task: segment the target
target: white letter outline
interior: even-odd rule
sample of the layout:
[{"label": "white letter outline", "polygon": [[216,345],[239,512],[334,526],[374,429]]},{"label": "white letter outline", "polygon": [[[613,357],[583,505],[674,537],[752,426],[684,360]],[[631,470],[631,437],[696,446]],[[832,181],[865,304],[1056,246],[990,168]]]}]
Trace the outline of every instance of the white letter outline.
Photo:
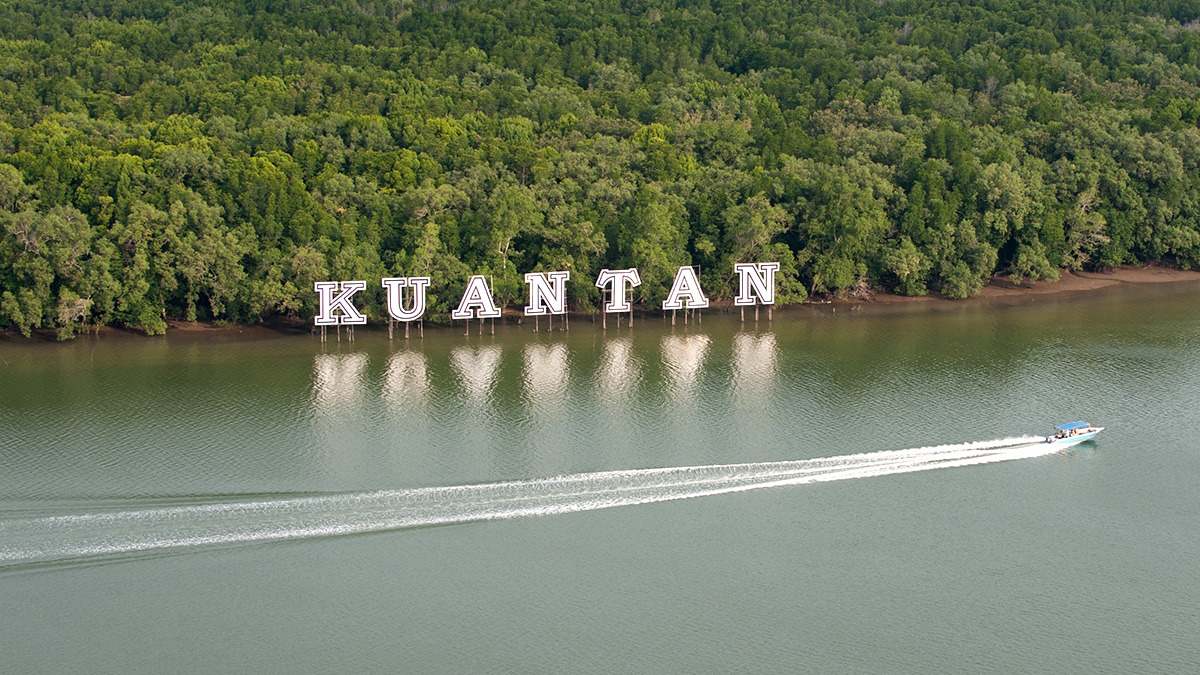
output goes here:
[{"label": "white letter outline", "polygon": [[746,306],[753,305],[760,300],[763,305],[774,305],[775,287],[774,274],[781,267],[777,261],[767,263],[741,263],[735,264],[735,270],[739,277],[739,290],[734,299],[734,306]]},{"label": "white letter outline", "polygon": [[665,310],[678,310],[684,308],[685,301],[688,309],[708,308],[709,300],[703,293],[694,268],[690,266],[681,266],[678,270],[671,289],[661,308]]},{"label": "white letter outline", "polygon": [[[366,289],[366,282],[361,280],[336,282],[337,281],[314,282],[314,290],[318,293],[319,307],[318,313],[314,318],[314,324],[318,326],[353,325],[363,325],[367,324],[367,318],[352,304],[351,299],[354,294]],[[338,295],[334,296],[334,291],[339,291]],[[334,311],[341,311],[335,316]]]},{"label": "white letter outline", "polygon": [[627,295],[629,289],[641,285],[640,275],[635,267],[622,270],[616,270],[602,269],[595,283],[597,287],[602,289],[607,285],[612,284],[610,300],[605,304],[605,313],[616,313],[632,311]]},{"label": "white letter outline", "polygon": [[472,275],[469,280],[459,305],[451,314],[452,319],[491,318],[501,318],[501,310],[496,306],[486,279],[483,275]]},{"label": "white letter outline", "polygon": [[556,271],[547,273],[525,273],[524,278],[529,287],[529,305],[525,307],[524,312],[525,316],[540,316],[548,314],[557,315],[566,313],[566,282],[570,277],[570,271]]},{"label": "white letter outline", "polygon": [[[426,289],[431,281],[429,277],[401,277],[399,278],[382,278],[382,285],[386,291],[387,307],[390,316],[397,321],[408,322],[420,319],[426,310]],[[403,287],[412,286],[413,290],[413,307],[406,311],[403,306]]]}]

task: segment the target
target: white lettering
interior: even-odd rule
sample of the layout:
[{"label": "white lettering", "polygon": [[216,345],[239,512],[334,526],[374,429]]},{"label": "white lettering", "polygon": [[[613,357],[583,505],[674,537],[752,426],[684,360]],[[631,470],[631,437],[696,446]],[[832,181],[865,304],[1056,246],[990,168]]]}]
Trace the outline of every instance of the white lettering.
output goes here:
[{"label": "white lettering", "polygon": [[[426,310],[426,289],[430,282],[430,277],[404,277],[402,278],[382,278],[382,284],[386,292],[387,308],[390,316],[397,321],[408,322],[420,319]],[[403,304],[403,289],[409,286],[413,287],[413,305],[411,309],[405,310]]]},{"label": "white lettering", "polygon": [[[318,293],[319,309],[314,319],[314,324],[320,326],[345,325],[363,325],[367,323],[366,317],[358,311],[351,301],[352,295],[366,289],[366,281],[352,281],[330,282],[314,282],[314,290]],[[339,294],[334,297],[333,293],[339,290]],[[335,315],[335,310],[341,313]]]},{"label": "white lettering", "polygon": [[754,296],[758,297],[762,304],[773,305],[775,292],[774,275],[780,266],[778,262],[768,263],[740,263],[735,265],[735,270],[739,278],[739,289],[734,301],[735,306],[743,306],[756,304]]},{"label": "white lettering", "polygon": [[[319,306],[313,322],[318,326],[365,325],[368,318],[353,304],[353,296],[366,288],[366,281],[325,281],[313,283]],[[393,277],[382,279],[389,316],[398,321],[410,322],[422,318],[427,308],[427,290],[431,281],[429,277]],[[524,309],[526,316],[566,314],[566,282],[571,278],[568,271],[525,273],[525,280],[529,287],[529,303]],[[740,306],[760,304],[773,305],[775,301],[775,273],[781,268],[778,262],[763,263],[739,263],[734,266],[740,284],[733,303]],[[603,269],[596,280],[595,286],[608,291],[604,307],[604,313],[631,312],[630,290],[643,284],[636,267],[618,270]],[[472,275],[469,280],[458,307],[451,312],[451,319],[498,318],[502,315],[484,275]],[[709,306],[709,300],[703,292],[695,268],[684,266],[679,268],[662,309],[697,309]],[[406,287],[412,287],[411,307],[406,308],[403,296]]]},{"label": "white lettering", "polygon": [[685,301],[688,309],[694,309],[705,308],[709,306],[709,301],[702,291],[694,268],[690,266],[682,266],[678,270],[675,280],[666,300],[662,304],[663,310],[676,310],[684,308]]},{"label": "white lettering", "polygon": [[470,278],[459,305],[451,314],[452,319],[491,318],[498,318],[502,315],[495,303],[485,277],[481,275],[475,275]]},{"label": "white lettering", "polygon": [[605,313],[629,312],[631,308],[628,298],[628,289],[641,285],[641,280],[636,267],[623,270],[614,270],[602,269],[594,285],[602,289],[611,284],[610,299],[605,305]]},{"label": "white lettering", "polygon": [[529,287],[529,305],[525,307],[524,312],[526,316],[539,316],[549,314],[564,314],[566,310],[566,282],[570,277],[569,271],[556,271],[548,273],[525,273],[524,278]]}]

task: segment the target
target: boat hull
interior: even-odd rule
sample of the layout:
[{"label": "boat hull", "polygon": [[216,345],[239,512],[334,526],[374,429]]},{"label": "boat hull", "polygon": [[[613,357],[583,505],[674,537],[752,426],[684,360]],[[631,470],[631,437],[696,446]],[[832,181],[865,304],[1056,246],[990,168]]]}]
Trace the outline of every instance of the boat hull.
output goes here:
[{"label": "boat hull", "polygon": [[1061,438],[1050,436],[1046,441],[1055,447],[1064,448],[1072,446],[1094,439],[1103,428],[1090,428],[1074,435]]}]

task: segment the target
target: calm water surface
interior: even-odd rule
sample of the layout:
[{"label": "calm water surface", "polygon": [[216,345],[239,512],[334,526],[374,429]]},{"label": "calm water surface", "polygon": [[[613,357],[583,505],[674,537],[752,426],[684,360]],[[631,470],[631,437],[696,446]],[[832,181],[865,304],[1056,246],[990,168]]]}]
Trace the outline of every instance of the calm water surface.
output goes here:
[{"label": "calm water surface", "polygon": [[[717,313],[675,328],[655,316],[603,332],[592,322],[573,322],[569,333],[512,325],[481,336],[443,328],[406,341],[376,331],[324,345],[306,334],[83,338],[67,344],[0,342],[0,672],[829,672],[1197,672],[1200,659],[1200,287],[1187,284],[1120,285],[1104,291],[925,309],[867,306],[861,312],[803,307],[755,324]],[[1039,433],[1076,418],[1108,426],[1097,442],[1057,454],[1000,451],[984,443]]]}]

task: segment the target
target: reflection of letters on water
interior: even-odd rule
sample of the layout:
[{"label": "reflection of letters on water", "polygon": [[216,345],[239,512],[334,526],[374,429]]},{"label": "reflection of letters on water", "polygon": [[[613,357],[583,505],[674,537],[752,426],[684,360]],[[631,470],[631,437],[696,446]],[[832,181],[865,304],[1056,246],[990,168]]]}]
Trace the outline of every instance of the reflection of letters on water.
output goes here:
[{"label": "reflection of letters on water", "polygon": [[401,351],[392,354],[389,358],[384,383],[384,399],[393,408],[402,409],[410,404],[423,401],[428,387],[428,380],[425,355],[419,352]]},{"label": "reflection of letters on water", "polygon": [[676,336],[672,335],[662,338],[662,350],[663,358],[675,390],[679,392],[687,392],[691,390],[703,365],[711,341],[708,336],[698,335]]},{"label": "reflection of letters on water", "polygon": [[482,402],[487,399],[493,387],[500,363],[501,349],[495,346],[489,346],[474,348],[464,346],[455,348],[450,355],[451,364],[458,375],[467,398],[476,402]]},{"label": "reflection of letters on water", "polygon": [[[369,381],[367,352],[314,354],[313,369],[313,404],[328,414],[362,406]],[[566,342],[524,344],[519,353],[521,382],[528,401],[539,404],[554,403],[567,397],[571,375],[572,353]],[[775,334],[768,332],[759,334],[739,333],[733,336],[730,359],[732,395],[738,400],[753,400],[772,383],[779,367]],[[381,376],[381,399],[388,410],[399,411],[428,404],[434,383],[427,354],[405,348],[389,355]],[[631,400],[643,377],[644,362],[635,354],[634,341],[627,336],[604,341],[592,378],[602,402],[622,404]],[[695,389],[713,347],[713,340],[705,334],[663,335],[659,344],[663,378],[673,396],[686,396]],[[500,345],[459,346],[449,352],[449,362],[465,401],[485,406],[492,398],[505,354]]]},{"label": "reflection of letters on water", "polygon": [[366,353],[353,353],[349,354],[317,354],[314,360],[314,400],[318,410],[332,410],[355,407],[360,403],[362,395],[368,360]]},{"label": "reflection of letters on water", "polygon": [[740,333],[733,338],[733,379],[734,391],[741,398],[755,399],[754,395],[760,393],[769,386],[777,367],[777,353],[775,336],[772,332],[759,335]]},{"label": "reflection of letters on water", "polygon": [[525,346],[523,352],[524,368],[523,373],[527,394],[532,401],[543,401],[562,396],[566,392],[568,376],[568,353],[565,345],[560,343],[551,345],[529,344]]},{"label": "reflection of letters on water", "polygon": [[596,379],[604,400],[617,401],[625,401],[631,395],[639,376],[638,364],[632,354],[632,341],[626,338],[606,341]]},{"label": "reflection of letters on water", "polygon": [[[367,324],[367,318],[353,303],[353,295],[366,289],[366,280],[314,282],[314,290],[318,296],[318,310],[313,321],[316,326],[359,325]],[[386,277],[381,280],[389,316],[396,321],[407,322],[421,320],[426,308],[426,295],[430,277]],[[523,312],[528,316],[561,315],[567,313],[566,282],[571,277],[568,271],[526,273],[524,279],[529,288],[529,303]],[[733,303],[737,306],[774,304],[774,278],[779,262],[763,263],[739,263],[734,266],[740,285]],[[494,318],[501,317],[501,309],[496,303],[486,276],[473,274],[469,279],[458,306],[450,314],[454,320]],[[636,267],[622,270],[602,269],[594,285],[609,292],[604,307],[604,313],[624,313],[632,310],[629,291],[643,283]],[[695,269],[691,265],[678,268],[671,290],[662,305],[663,309],[698,309],[708,307],[710,302],[703,292]],[[411,288],[411,305],[406,309],[403,297],[405,288]]]}]

